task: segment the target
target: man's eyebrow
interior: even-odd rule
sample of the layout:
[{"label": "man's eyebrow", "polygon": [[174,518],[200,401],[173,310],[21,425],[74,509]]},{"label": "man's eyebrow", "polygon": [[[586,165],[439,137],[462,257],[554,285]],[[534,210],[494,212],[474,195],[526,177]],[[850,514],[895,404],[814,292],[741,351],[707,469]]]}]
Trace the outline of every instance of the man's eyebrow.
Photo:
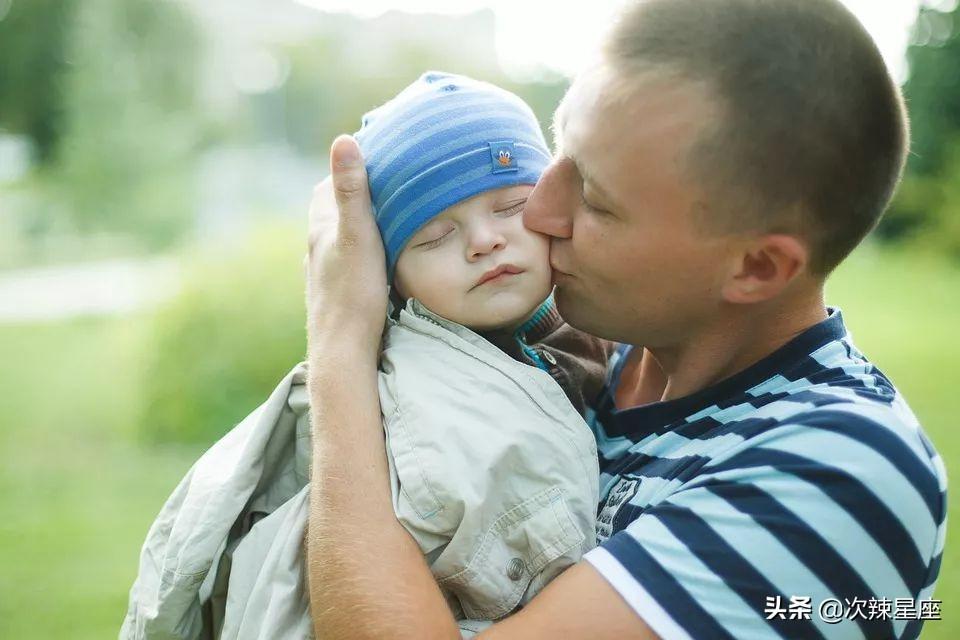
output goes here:
[{"label": "man's eyebrow", "polygon": [[575,166],[583,182],[590,184],[591,188],[595,191],[608,203],[615,209],[620,209],[621,207],[618,201],[610,196],[610,193],[595,176],[584,169],[584,165],[579,161],[574,153],[563,148],[562,131],[566,123],[566,101],[564,96],[554,113],[551,128],[554,139],[554,146],[559,157],[569,159]]}]

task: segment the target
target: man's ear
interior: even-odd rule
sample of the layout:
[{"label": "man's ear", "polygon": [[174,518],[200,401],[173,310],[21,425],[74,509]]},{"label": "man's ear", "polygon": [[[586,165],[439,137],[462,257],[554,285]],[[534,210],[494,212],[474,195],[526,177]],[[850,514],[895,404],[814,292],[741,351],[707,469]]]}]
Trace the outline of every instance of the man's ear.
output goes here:
[{"label": "man's ear", "polygon": [[806,270],[809,260],[809,251],[805,243],[795,236],[783,234],[767,234],[750,240],[736,259],[731,275],[724,284],[722,291],[725,301],[736,304],[746,304],[760,302],[776,297],[800,274]]}]

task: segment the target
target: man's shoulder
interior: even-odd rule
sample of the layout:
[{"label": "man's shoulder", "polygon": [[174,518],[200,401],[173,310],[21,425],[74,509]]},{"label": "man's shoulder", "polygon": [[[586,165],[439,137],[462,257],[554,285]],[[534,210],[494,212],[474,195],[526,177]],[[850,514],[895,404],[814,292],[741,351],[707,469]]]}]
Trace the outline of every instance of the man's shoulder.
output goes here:
[{"label": "man's shoulder", "polygon": [[743,469],[765,469],[764,473],[818,485],[826,483],[837,487],[840,477],[850,475],[888,487],[900,480],[915,489],[935,512],[947,479],[941,458],[907,403],[886,377],[864,360],[860,365],[810,368],[815,374],[790,378],[778,373],[772,384],[761,384],[744,393],[720,399],[715,404],[669,424],[668,428],[647,433],[627,446],[616,441],[601,441],[601,449],[609,451],[608,460],[621,459],[620,473],[680,479],[674,488],[681,491],[688,482],[706,475],[743,473]]},{"label": "man's shoulder", "polygon": [[[886,376],[865,359],[835,367],[820,365],[812,375],[799,377],[779,385],[769,393],[757,392],[747,399],[748,408],[737,422],[749,422],[761,418],[772,428],[799,430],[805,428],[813,438],[818,434],[837,434],[868,444],[893,438],[922,456],[931,457],[933,450],[916,416],[905,399]],[[762,436],[762,430],[755,435]]]},{"label": "man's shoulder", "polygon": [[729,428],[745,438],[726,453],[715,455],[702,472],[713,477],[746,474],[761,484],[768,481],[773,495],[795,492],[798,485],[812,487],[839,504],[847,504],[851,513],[863,514],[872,503],[872,511],[863,519],[900,523],[905,531],[912,531],[923,521],[936,528],[943,522],[945,515],[946,472],[941,457],[904,399],[891,385],[890,389],[834,386],[824,384],[781,398],[745,415]]},{"label": "man's shoulder", "polygon": [[862,441],[893,435],[923,451],[925,438],[917,418],[890,378],[856,348],[845,332],[808,351],[804,350],[789,357],[769,359],[769,366],[764,373],[728,396],[715,398],[717,410],[710,413],[710,417],[736,431],[746,429],[745,437],[762,437],[764,432],[774,429],[800,429],[806,426],[811,438],[822,432],[852,436]]},{"label": "man's shoulder", "polygon": [[837,311],[831,317],[743,372],[687,397],[621,410],[617,409],[612,395],[632,349],[620,347],[610,359],[607,388],[591,417],[602,456],[601,470],[610,474],[671,479],[674,490],[680,490],[690,480],[719,469],[766,468],[786,478],[798,469],[819,469],[805,479],[814,484],[827,477],[833,483],[843,471],[873,478],[895,478],[894,471],[909,484],[924,484],[922,491],[932,505],[945,481],[941,460],[907,403],[890,379],[854,346]]},{"label": "man's shoulder", "polygon": [[[946,527],[946,473],[939,455],[893,382],[854,347],[837,313],[831,319],[743,372],[684,398],[617,411],[608,392],[592,421],[601,454],[601,496],[598,520],[599,548],[586,556],[623,594],[645,594],[637,602],[651,600],[680,620],[706,608],[715,621],[729,615],[730,602],[749,602],[760,608],[775,584],[789,585],[790,593],[810,595],[816,601],[846,597],[868,588],[879,597],[907,594],[929,598],[938,574]],[[705,583],[716,585],[716,596],[706,602],[677,596],[696,592]],[[610,370],[615,383],[629,350],[612,359]],[[756,590],[744,589],[743,575],[755,575]],[[853,584],[862,577],[870,587]]]},{"label": "man's shoulder", "polygon": [[[798,440],[810,443],[810,454],[814,459],[836,460],[851,456],[864,447],[874,450],[892,461],[910,454],[929,468],[938,455],[905,399],[886,376],[866,360],[848,361],[842,366],[832,367],[820,365],[812,375],[784,382],[768,393],[760,390],[739,404],[738,415],[726,425],[726,429],[743,436],[746,446],[770,447],[783,439]],[[722,411],[712,417],[722,421]]]}]

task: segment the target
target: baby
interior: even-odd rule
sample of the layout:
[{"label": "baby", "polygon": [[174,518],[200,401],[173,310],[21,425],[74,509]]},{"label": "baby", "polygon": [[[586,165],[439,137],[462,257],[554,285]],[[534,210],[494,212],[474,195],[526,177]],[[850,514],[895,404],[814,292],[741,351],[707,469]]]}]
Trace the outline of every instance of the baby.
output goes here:
[{"label": "baby", "polygon": [[393,305],[401,307],[412,297],[441,317],[474,330],[514,358],[552,373],[581,414],[601,386],[610,344],[573,329],[561,321],[548,296],[552,288],[548,238],[522,226],[523,204],[550,158],[540,127],[530,108],[518,97],[493,85],[450,74],[429,71],[386,104],[365,115],[362,128],[355,134],[364,154],[377,223],[383,237]]},{"label": "baby", "polygon": [[461,76],[434,72],[425,74],[385,105],[367,114],[356,136],[364,155],[376,220],[384,242],[392,303],[402,309],[391,318],[385,336],[379,385],[397,517],[420,544],[455,614],[492,621],[511,612],[594,545],[598,471],[594,438],[578,413],[601,383],[610,345],[563,324],[553,305],[548,239],[523,226],[523,205],[550,158],[538,122],[525,102],[503,89]]},{"label": "baby", "polygon": [[[601,387],[612,345],[565,325],[552,303],[548,239],[523,227],[523,204],[550,158],[535,115],[521,99],[502,89],[461,76],[428,72],[386,104],[367,114],[356,137],[364,153],[377,224],[384,240],[391,304],[386,326],[378,380],[395,514],[422,550],[465,636],[516,610],[595,544],[598,473],[595,438],[580,416]],[[301,363],[283,379],[267,401],[207,451],[177,488],[148,532],[121,637],[311,638],[312,634],[303,551],[309,500],[310,425],[305,363]],[[357,486],[359,509],[367,487]]]}]

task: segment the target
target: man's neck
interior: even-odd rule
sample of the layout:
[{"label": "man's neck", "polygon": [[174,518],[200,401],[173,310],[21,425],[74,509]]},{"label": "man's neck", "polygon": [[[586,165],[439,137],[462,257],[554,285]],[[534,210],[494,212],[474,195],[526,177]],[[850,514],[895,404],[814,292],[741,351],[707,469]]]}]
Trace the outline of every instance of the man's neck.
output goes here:
[{"label": "man's neck", "polygon": [[826,318],[827,314],[821,290],[789,305],[771,306],[765,309],[731,309],[729,314],[706,327],[682,345],[647,348],[634,353],[624,370],[617,396],[617,405],[621,408],[684,397],[711,386],[744,370],[779,349],[802,332]]}]

